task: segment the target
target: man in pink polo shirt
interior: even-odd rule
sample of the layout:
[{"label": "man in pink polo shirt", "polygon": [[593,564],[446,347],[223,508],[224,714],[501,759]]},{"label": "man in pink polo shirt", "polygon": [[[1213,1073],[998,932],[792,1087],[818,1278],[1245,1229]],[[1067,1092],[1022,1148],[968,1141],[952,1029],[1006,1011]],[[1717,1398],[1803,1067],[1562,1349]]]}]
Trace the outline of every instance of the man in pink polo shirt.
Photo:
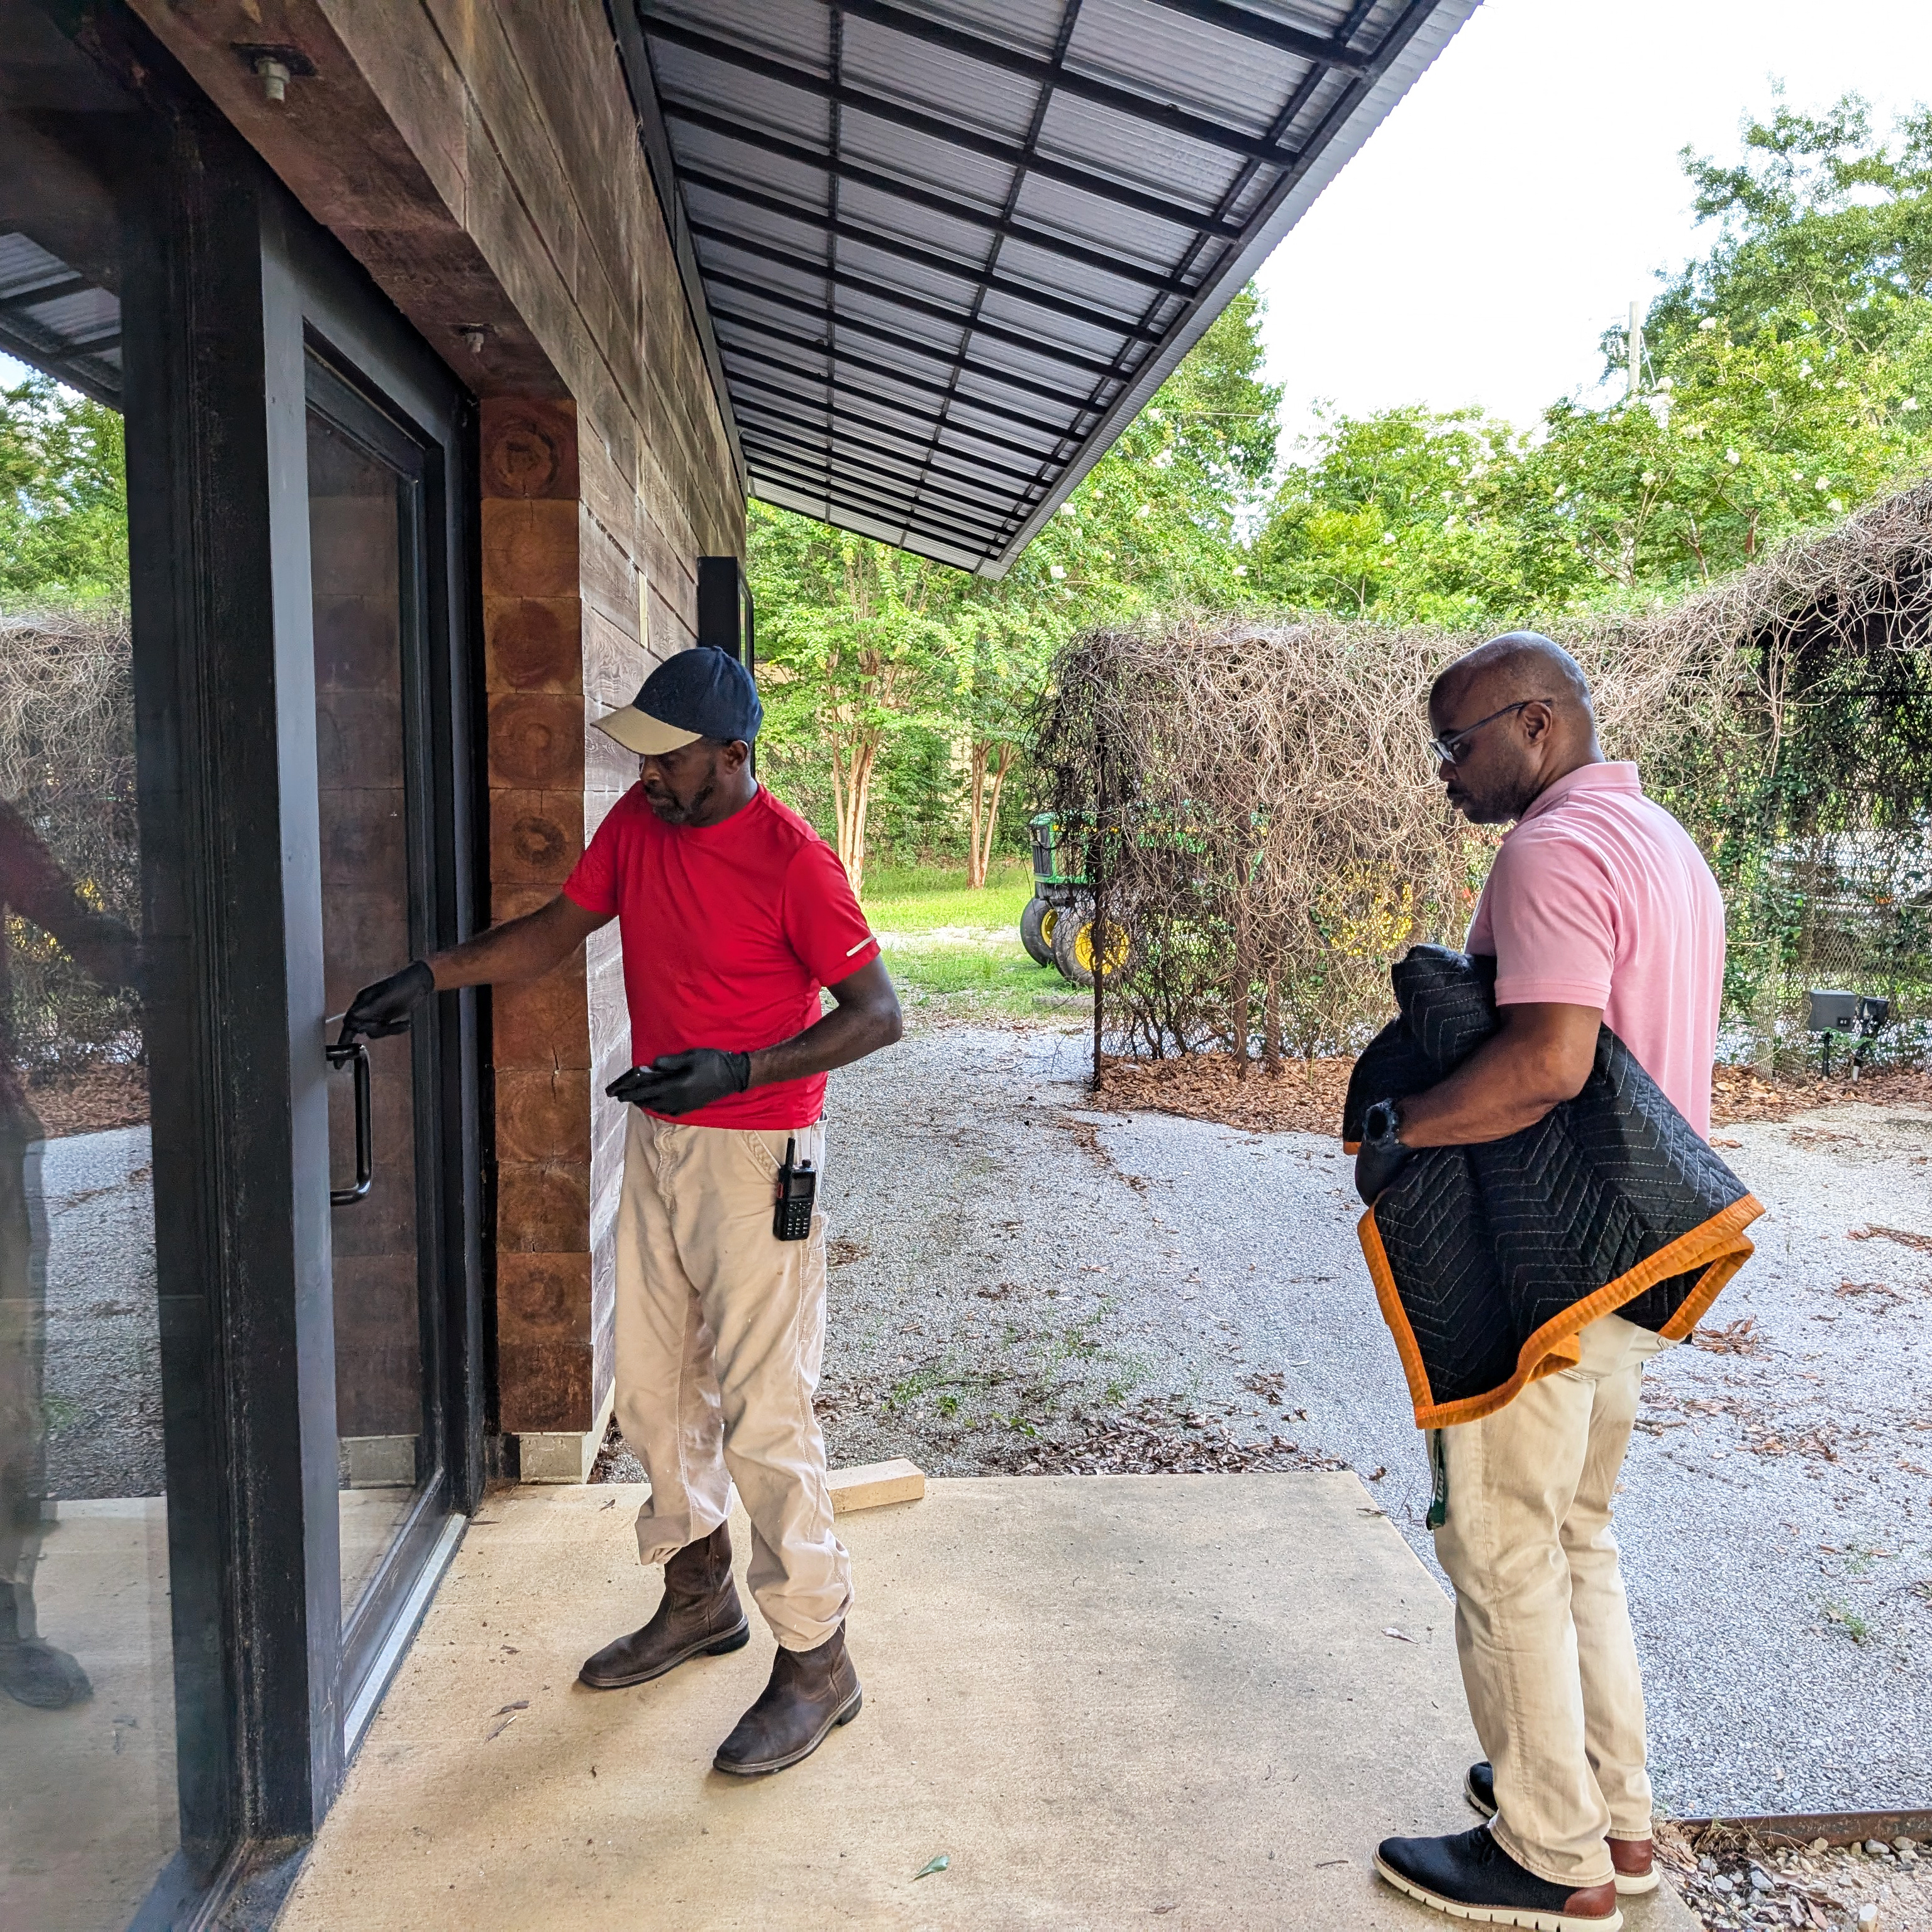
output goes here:
[{"label": "man in pink polo shirt", "polygon": [[[1610,1519],[1611,1504],[1635,1416],[1643,1366],[1661,1339],[1613,1313],[1582,1329],[1577,1365],[1532,1383],[1501,1411],[1438,1432],[1448,1499],[1437,1552],[1456,1589],[1457,1646],[1472,1718],[1488,1760],[1471,1768],[1466,1794],[1491,1823],[1449,1838],[1386,1840],[1376,1861],[1382,1876],[1414,1898],[1460,1916],[1552,1929],[1618,1925],[1616,1895],[1654,1889],[1642,1693]],[[1643,796],[1636,765],[1604,760],[1586,678],[1567,652],[1534,632],[1492,639],[1448,666],[1430,694],[1432,744],[1450,803],[1474,824],[1514,824],[1497,854],[1468,938],[1468,951],[1495,956],[1500,1030],[1446,1080],[1400,1103],[1396,1136],[1412,1149],[1489,1142],[1520,1131],[1581,1090],[1591,1071],[1600,1024],[1610,1027],[1694,1130],[1706,1136],[1724,956],[1724,904],[1698,848],[1668,812]]]}]

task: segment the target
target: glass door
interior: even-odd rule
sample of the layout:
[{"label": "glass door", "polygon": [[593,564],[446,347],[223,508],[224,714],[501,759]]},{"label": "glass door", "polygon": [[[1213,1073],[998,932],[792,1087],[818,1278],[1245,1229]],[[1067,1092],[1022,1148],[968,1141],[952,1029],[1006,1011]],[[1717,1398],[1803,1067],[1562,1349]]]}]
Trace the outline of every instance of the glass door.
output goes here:
[{"label": "glass door", "polygon": [[[324,977],[328,1015],[339,1016],[356,989],[431,949],[436,877],[428,682],[430,540],[427,449],[379,401],[312,352],[308,363],[307,452]],[[334,1324],[344,1707],[352,1711],[398,1610],[451,1506],[442,1418],[442,1072],[436,1026],[427,1013],[411,1032],[381,1040],[342,1042],[338,1019],[329,1023],[329,1221]]]}]

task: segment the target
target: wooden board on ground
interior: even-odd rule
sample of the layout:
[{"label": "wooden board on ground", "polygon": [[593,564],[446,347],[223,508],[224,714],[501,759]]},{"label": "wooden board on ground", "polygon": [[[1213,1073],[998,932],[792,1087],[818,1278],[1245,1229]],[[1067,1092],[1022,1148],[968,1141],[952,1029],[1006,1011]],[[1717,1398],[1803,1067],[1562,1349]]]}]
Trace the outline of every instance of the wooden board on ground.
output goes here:
[{"label": "wooden board on ground", "polygon": [[830,1481],[835,1516],[922,1498],[925,1493],[926,1480],[922,1472],[909,1460],[901,1458],[830,1472]]}]

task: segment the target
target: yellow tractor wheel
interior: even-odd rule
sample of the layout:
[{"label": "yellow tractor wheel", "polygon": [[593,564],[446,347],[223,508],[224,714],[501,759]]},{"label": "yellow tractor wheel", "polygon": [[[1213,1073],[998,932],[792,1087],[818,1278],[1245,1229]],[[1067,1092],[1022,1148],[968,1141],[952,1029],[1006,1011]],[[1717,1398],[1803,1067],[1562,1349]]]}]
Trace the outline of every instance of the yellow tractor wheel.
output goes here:
[{"label": "yellow tractor wheel", "polygon": [[1094,915],[1084,910],[1065,911],[1056,922],[1053,940],[1054,961],[1063,976],[1075,986],[1091,986],[1095,977],[1097,950],[1100,971],[1102,978],[1111,978],[1127,968],[1133,957],[1131,934],[1117,919],[1106,921],[1104,947],[1096,949]]}]

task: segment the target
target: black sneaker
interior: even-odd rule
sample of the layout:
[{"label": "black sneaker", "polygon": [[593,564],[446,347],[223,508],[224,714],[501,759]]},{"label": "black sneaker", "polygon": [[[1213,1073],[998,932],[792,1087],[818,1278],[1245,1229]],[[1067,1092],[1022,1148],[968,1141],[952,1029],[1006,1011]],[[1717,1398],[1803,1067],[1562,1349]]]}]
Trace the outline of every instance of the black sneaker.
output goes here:
[{"label": "black sneaker", "polygon": [[1519,1865],[1497,1844],[1486,1826],[1443,1838],[1385,1839],[1378,1849],[1374,1866],[1382,1878],[1412,1898],[1453,1916],[1481,1922],[1530,1928],[1530,1932],[1620,1932],[1624,1922],[1612,1881],[1575,1890],[1544,1880]]},{"label": "black sneaker", "polygon": [[[1607,1840],[1612,1861],[1616,1892],[1621,1895],[1642,1895],[1657,1889],[1660,1881],[1655,1870],[1652,1840],[1612,1838]],[[1471,1765],[1466,1779],[1465,1795],[1471,1805],[1486,1819],[1496,1814],[1492,1767],[1487,1761]]]}]

